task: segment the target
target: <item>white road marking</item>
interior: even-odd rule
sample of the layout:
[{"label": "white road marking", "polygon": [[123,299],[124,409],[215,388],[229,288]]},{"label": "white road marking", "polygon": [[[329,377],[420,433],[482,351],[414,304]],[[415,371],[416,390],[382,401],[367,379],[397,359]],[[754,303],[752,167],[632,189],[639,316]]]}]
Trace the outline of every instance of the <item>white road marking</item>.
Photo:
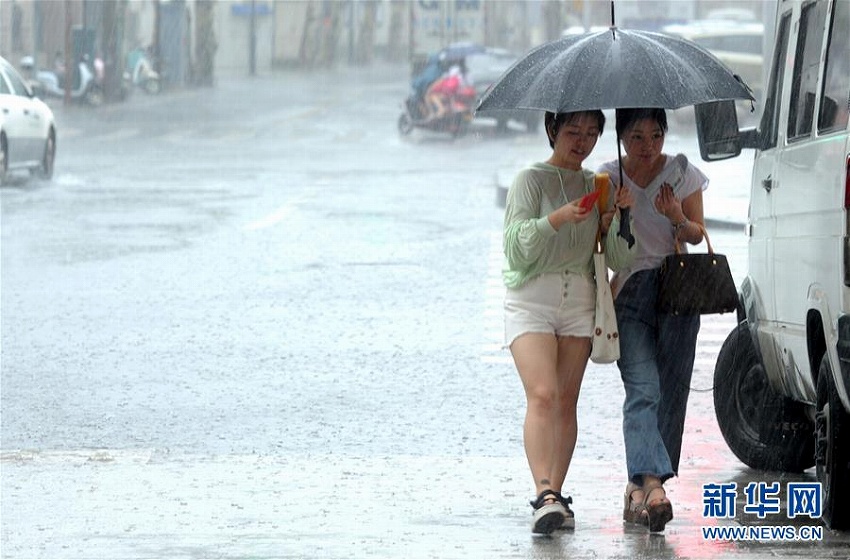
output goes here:
[{"label": "white road marking", "polygon": [[260,219],[246,225],[243,229],[247,231],[253,231],[270,227],[278,223],[290,215],[296,209],[297,201],[283,206],[272,213]]}]

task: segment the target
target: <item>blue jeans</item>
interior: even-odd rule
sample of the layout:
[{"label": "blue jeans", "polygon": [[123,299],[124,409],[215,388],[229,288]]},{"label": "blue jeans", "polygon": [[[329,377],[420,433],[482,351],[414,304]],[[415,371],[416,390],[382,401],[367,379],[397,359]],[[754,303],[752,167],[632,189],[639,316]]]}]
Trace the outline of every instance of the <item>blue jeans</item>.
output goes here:
[{"label": "blue jeans", "polygon": [[617,361],[625,389],[625,401],[623,407],[623,428],[629,480],[642,485],[643,475],[652,475],[665,480],[675,475],[678,471],[685,417],[695,354],[696,340],[700,325],[700,315],[679,316],[656,312],[658,273],[657,269],[637,272],[628,279],[615,300],[615,308],[620,336],[621,358]]}]

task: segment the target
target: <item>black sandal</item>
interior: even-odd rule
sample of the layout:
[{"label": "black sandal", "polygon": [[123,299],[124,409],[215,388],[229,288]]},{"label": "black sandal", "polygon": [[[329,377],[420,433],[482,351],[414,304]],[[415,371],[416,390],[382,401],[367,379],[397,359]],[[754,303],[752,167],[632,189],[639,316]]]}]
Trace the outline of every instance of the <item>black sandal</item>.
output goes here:
[{"label": "black sandal", "polygon": [[542,491],[535,500],[530,502],[534,509],[533,516],[532,533],[548,535],[562,526],[566,513],[560,494],[550,489]]},{"label": "black sandal", "polygon": [[557,491],[558,499],[565,509],[564,519],[559,529],[575,529],[575,513],[571,510],[570,505],[573,501],[571,496],[564,497],[560,492]]}]

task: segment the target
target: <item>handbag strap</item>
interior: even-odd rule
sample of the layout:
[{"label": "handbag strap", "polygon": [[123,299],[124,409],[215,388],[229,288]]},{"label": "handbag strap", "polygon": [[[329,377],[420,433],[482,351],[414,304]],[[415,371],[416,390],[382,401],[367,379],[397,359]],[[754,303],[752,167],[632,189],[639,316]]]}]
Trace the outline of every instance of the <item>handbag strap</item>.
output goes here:
[{"label": "handbag strap", "polygon": [[594,188],[599,191],[600,195],[597,199],[596,203],[599,219],[596,238],[595,252],[600,253],[604,253],[604,245],[602,241],[601,219],[602,215],[607,209],[610,192],[610,180],[607,173],[605,175],[608,180],[607,184],[596,186],[596,178],[594,178]]},{"label": "handbag strap", "polygon": [[[713,255],[714,253],[707,230],[704,225],[698,222],[692,221],[690,223],[695,223],[700,229],[706,242],[708,249],[708,253]],[[674,231],[674,240],[675,244],[676,254],[681,254],[681,247],[678,238]]]}]

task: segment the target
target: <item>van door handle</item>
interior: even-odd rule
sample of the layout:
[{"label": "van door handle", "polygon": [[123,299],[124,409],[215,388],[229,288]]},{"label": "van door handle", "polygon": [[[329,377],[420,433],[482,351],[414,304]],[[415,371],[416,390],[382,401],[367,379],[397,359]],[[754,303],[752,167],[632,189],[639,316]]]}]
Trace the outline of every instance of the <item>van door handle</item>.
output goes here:
[{"label": "van door handle", "polygon": [[768,176],[767,178],[762,180],[762,186],[768,193],[771,192],[771,191],[773,187],[773,183],[772,176]]}]

